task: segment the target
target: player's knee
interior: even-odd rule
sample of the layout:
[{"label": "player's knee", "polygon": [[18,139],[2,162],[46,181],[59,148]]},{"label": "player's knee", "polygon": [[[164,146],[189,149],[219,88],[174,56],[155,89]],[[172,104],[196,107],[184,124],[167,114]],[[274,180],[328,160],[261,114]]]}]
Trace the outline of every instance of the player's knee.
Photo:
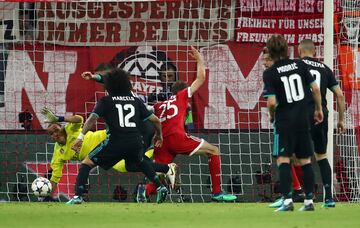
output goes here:
[{"label": "player's knee", "polygon": [[298,158],[294,157],[291,159],[292,164],[295,166],[301,166],[301,164]]},{"label": "player's knee", "polygon": [[322,154],[314,153],[316,161],[322,160],[327,158],[327,154],[326,153]]},{"label": "player's knee", "polygon": [[279,156],[277,159],[277,164],[278,166],[283,163],[290,163],[290,158],[289,157]]},{"label": "player's knee", "polygon": [[220,152],[218,147],[212,145],[212,148],[210,150],[210,154],[213,155],[220,155]]},{"label": "player's knee", "polygon": [[312,163],[311,162],[311,157],[307,158],[304,158],[298,159],[301,167],[302,166]]},{"label": "player's knee", "polygon": [[92,169],[95,165],[92,160],[88,157],[87,157],[82,161],[82,165],[83,164],[90,166]]}]

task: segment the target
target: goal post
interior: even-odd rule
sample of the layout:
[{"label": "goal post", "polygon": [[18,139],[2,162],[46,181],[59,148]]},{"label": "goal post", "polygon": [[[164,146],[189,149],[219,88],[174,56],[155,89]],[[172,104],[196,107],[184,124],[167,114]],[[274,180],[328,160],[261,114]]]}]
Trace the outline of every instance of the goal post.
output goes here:
[{"label": "goal post", "polygon": [[[334,0],[330,0],[328,1],[324,1],[324,16],[324,63],[333,71],[334,59]],[[332,92],[329,89],[326,96],[327,102],[327,107],[329,111],[328,116],[328,137],[327,154],[327,158],[329,162],[332,172],[331,180],[333,180],[334,164],[334,128],[336,128],[336,125],[334,125],[334,97]],[[332,191],[334,187],[332,184]]]}]

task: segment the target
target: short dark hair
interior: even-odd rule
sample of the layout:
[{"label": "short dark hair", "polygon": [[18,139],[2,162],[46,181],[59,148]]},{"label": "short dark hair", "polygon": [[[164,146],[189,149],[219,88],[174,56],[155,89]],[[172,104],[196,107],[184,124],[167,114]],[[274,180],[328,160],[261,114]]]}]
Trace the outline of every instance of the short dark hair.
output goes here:
[{"label": "short dark hair", "polygon": [[177,71],[177,67],[171,62],[169,61],[164,62],[161,66],[160,69],[162,71],[164,71],[170,69],[175,70],[173,71]]},{"label": "short dark hair", "polygon": [[175,73],[175,80],[179,80],[178,79],[177,67],[172,63],[173,62],[168,61],[164,62],[160,67],[160,70],[161,72],[169,70],[173,70]]},{"label": "short dark hair", "polygon": [[107,91],[110,95],[127,94],[131,92],[132,88],[132,86],[129,77],[129,73],[119,68],[115,68],[109,72],[104,76],[104,86]]},{"label": "short dark hair", "polygon": [[270,58],[275,62],[281,59],[287,59],[288,57],[288,46],[287,42],[283,36],[278,34],[274,34],[276,35],[272,35],[268,40],[266,44],[266,48],[268,49]]},{"label": "short dark hair", "polygon": [[307,51],[313,51],[315,50],[315,46],[313,41],[310,39],[304,39],[300,41],[299,46],[302,50]]},{"label": "short dark hair", "polygon": [[182,90],[188,87],[188,85],[184,82],[180,80],[177,81],[172,85],[171,90],[172,94],[175,95],[181,90]]}]

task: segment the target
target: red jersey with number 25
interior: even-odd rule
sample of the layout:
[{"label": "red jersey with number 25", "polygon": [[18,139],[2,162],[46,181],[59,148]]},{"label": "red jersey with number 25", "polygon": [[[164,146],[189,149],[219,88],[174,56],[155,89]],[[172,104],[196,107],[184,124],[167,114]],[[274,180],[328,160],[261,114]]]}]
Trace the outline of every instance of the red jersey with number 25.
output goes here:
[{"label": "red jersey with number 25", "polygon": [[154,110],[155,114],[160,120],[162,125],[162,129],[163,137],[174,134],[179,133],[184,134],[185,132],[184,125],[185,121],[188,102],[188,99],[191,98],[191,94],[190,87],[187,88],[180,91],[175,95],[171,96],[167,101],[159,102],[154,105]]}]

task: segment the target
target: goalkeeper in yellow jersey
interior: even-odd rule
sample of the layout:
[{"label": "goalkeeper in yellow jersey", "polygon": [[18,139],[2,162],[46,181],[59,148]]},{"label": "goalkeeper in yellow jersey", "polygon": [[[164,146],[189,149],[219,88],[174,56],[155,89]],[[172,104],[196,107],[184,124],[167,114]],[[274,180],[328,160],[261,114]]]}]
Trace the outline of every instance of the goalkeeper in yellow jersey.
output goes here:
[{"label": "goalkeeper in yellow jersey", "polygon": [[[55,142],[54,150],[51,162],[51,168],[52,172],[50,180],[52,185],[52,192],[56,189],[58,183],[62,176],[62,171],[64,163],[69,160],[76,161],[81,161],[108,137],[106,130],[99,130],[94,132],[90,131],[85,134],[82,146],[78,154],[71,149],[76,139],[82,130],[83,121],[83,117],[76,115],[68,117],[56,116],[52,111],[45,107],[42,109],[42,113],[45,117],[45,121],[50,123],[47,129],[48,133]],[[172,185],[175,181],[176,164],[172,163],[167,165],[152,163],[153,167],[156,172],[165,173]],[[123,159],[113,166],[114,169],[122,173],[126,173],[129,171],[133,172],[140,171],[135,167],[127,166]],[[147,148],[150,148],[145,153],[146,160],[153,157],[153,149],[149,145],[149,143],[144,143]],[[139,202],[145,200],[145,196],[138,195],[136,200]],[[68,123],[62,126],[61,122]],[[147,133],[153,134],[152,130]],[[145,136],[151,138],[153,136]]]}]

